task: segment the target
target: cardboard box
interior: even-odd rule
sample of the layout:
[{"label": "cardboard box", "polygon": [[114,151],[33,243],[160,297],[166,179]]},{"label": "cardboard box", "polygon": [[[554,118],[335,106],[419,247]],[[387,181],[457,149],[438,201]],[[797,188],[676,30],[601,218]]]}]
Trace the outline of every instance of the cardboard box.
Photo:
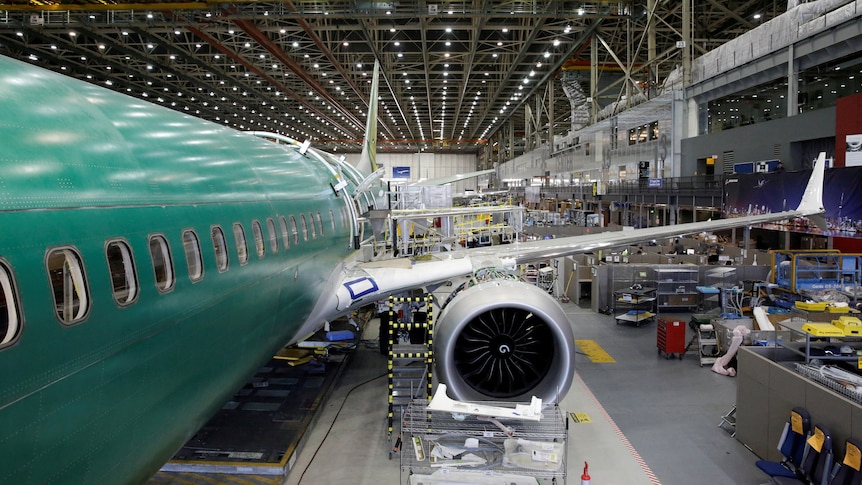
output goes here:
[{"label": "cardboard box", "polygon": [[679,307],[694,306],[696,303],[696,296],[689,294],[672,294],[668,295],[665,295],[666,298],[663,303],[663,306],[673,307],[677,306]]}]

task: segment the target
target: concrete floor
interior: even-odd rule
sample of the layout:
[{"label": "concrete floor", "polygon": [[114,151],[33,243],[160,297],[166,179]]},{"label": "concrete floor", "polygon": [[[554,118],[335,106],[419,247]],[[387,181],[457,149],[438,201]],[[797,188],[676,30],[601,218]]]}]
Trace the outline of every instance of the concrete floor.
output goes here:
[{"label": "concrete floor", "polygon": [[[579,354],[576,360],[577,373],[573,387],[560,404],[563,413],[588,413],[591,423],[569,421],[567,464],[567,484],[579,483],[584,461],[588,462],[593,484],[758,484],[770,481],[753,464],[758,458],[718,425],[722,416],[735,405],[736,379],[711,372],[709,365],[700,366],[698,356],[693,349],[682,360],[665,358],[656,347],[656,324],[652,322],[638,327],[615,324],[613,317],[595,313],[571,303],[563,305],[571,321],[576,339],[592,339],[612,356],[615,363],[596,363]],[[407,475],[401,473],[398,454],[390,455],[391,444],[387,430],[386,358],[375,349],[377,325],[373,324],[367,328],[364,342],[351,357],[295,456],[284,484],[385,484],[407,483]],[[687,323],[688,314],[672,316]],[[686,327],[688,340],[694,332]]]}]

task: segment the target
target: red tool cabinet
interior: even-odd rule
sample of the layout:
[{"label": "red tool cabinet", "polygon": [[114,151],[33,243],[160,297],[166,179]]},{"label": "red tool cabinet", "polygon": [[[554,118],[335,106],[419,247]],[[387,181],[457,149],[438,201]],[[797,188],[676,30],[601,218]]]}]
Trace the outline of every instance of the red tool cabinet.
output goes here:
[{"label": "red tool cabinet", "polygon": [[656,342],[659,355],[664,352],[666,359],[670,359],[675,354],[681,360],[685,354],[686,340],[686,323],[682,321],[667,320],[659,318],[657,322]]}]

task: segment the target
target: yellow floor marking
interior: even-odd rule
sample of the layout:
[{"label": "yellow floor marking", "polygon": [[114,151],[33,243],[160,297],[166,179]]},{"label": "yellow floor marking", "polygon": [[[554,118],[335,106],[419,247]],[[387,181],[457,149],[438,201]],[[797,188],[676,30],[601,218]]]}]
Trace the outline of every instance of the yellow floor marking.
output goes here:
[{"label": "yellow floor marking", "polygon": [[573,422],[578,423],[591,423],[592,421],[587,412],[574,412],[570,414]]},{"label": "yellow floor marking", "polygon": [[580,347],[583,352],[592,362],[601,363],[611,363],[615,362],[615,359],[609,355],[606,351],[593,340],[589,339],[576,339],[575,342]]}]

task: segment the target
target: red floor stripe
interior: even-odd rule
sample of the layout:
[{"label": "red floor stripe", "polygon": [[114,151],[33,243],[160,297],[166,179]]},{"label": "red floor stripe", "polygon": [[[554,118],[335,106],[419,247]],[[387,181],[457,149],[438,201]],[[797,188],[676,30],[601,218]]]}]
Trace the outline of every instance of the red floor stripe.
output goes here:
[{"label": "red floor stripe", "polygon": [[576,372],[575,375],[587,391],[588,395],[598,407],[609,423],[615,433],[620,439],[629,451],[641,468],[650,479],[653,485],[661,485],[661,483],[653,472],[646,464],[639,454],[621,431],[616,424],[579,375]]}]

